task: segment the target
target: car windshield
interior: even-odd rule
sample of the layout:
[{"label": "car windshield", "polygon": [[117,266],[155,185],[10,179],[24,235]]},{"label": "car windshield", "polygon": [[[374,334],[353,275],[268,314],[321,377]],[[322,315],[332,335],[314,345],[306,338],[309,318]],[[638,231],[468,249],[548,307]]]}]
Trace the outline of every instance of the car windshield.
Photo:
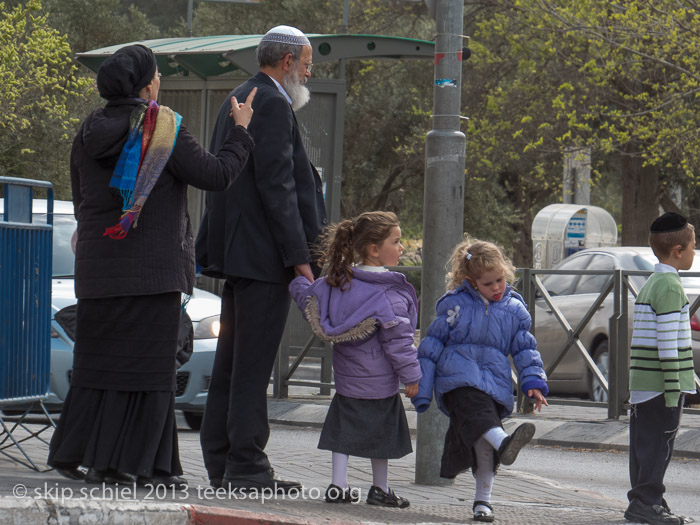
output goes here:
[{"label": "car windshield", "polygon": [[[72,236],[76,228],[76,220],[72,215],[62,214],[54,214],[53,244],[52,278],[70,278],[74,277],[74,261],[75,259],[71,244]],[[34,214],[34,221],[41,223],[46,221],[46,214]]]}]

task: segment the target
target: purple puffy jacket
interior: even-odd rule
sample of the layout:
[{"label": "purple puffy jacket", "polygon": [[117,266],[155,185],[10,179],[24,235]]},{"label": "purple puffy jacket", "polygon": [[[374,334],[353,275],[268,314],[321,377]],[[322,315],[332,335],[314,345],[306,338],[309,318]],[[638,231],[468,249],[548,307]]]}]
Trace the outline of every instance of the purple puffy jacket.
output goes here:
[{"label": "purple puffy jacket", "polygon": [[415,291],[402,274],[390,271],[374,272],[353,268],[353,278],[350,286],[344,291],[330,285],[321,277],[312,284],[302,276],[295,278],[288,289],[318,338],[333,344],[333,362],[336,391],[342,395],[362,399],[381,399],[390,397],[399,392],[399,382],[408,385],[417,383],[422,376],[413,339],[417,320],[417,301]]}]

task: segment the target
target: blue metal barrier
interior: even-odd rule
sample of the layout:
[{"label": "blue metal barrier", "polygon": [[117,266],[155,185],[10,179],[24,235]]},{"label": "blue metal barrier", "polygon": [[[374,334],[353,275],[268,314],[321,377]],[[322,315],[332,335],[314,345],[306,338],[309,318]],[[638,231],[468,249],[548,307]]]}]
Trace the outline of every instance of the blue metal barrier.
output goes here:
[{"label": "blue metal barrier", "polygon": [[[6,177],[0,177],[0,186],[4,191],[2,215],[0,213],[0,408],[20,404],[24,405],[44,399],[49,389],[50,373],[51,293],[52,274],[53,186],[48,182]],[[16,439],[11,433],[18,427],[27,430],[21,420],[9,430],[0,416],[5,437],[0,444],[0,453],[8,446],[16,445],[35,469],[37,468],[18,444],[30,437],[37,437],[37,432],[28,431],[29,435]],[[33,193],[36,188],[43,188],[46,192],[46,222],[35,223],[32,216]],[[9,445],[2,446],[8,438],[13,442]]]}]

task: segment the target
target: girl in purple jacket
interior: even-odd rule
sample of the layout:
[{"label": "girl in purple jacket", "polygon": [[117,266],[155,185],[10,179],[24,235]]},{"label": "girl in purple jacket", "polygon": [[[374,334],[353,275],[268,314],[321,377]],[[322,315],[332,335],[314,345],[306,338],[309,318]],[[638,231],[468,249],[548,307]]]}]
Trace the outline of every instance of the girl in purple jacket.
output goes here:
[{"label": "girl in purple jacket", "polygon": [[402,508],[409,507],[409,501],[396,495],[388,485],[388,459],[403,457],[412,451],[409,429],[399,391],[399,382],[404,384],[407,398],[416,395],[421,374],[413,339],[417,320],[417,301],[415,291],[402,274],[388,270],[385,266],[397,266],[403,250],[400,227],[396,215],[389,212],[365,212],[352,220],[345,220],[331,227],[323,239],[321,262],[327,274],[312,284],[304,276],[297,276],[290,285],[291,293],[318,338],[333,344],[333,361],[336,393],[332,401],[322,430],[318,448],[332,451],[332,481],[325,494],[326,501],[332,503],[358,503],[360,498],[359,491],[348,487],[347,474],[349,456],[371,458],[373,482],[366,500],[368,504]]}]

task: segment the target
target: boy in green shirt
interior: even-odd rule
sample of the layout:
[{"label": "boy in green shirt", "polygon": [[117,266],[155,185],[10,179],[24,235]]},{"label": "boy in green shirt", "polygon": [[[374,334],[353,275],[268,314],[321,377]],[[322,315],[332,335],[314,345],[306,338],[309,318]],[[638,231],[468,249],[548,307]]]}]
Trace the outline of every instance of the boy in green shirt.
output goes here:
[{"label": "boy in green shirt", "polygon": [[689,309],[689,304],[677,270],[689,270],[693,262],[695,243],[694,227],[681,215],[667,212],[654,221],[650,229],[649,243],[659,262],[639,293],[634,307],[634,324],[630,355],[630,402],[631,406],[630,425],[629,465],[631,486],[628,496],[630,503],[624,515],[627,520],[644,523],[680,525],[684,523],[683,517],[672,514],[664,498],[665,487],[663,481],[672,454],[675,437],[679,426],[685,393],[694,393],[695,389]]}]

